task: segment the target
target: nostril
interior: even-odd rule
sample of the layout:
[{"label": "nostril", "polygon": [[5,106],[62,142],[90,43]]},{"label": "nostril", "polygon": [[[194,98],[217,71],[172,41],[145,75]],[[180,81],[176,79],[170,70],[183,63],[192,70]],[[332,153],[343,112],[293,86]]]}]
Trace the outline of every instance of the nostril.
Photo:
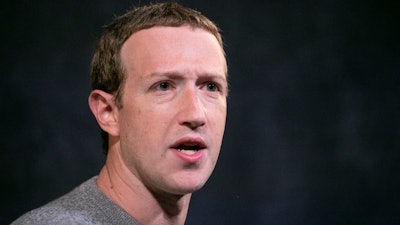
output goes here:
[{"label": "nostril", "polygon": [[187,121],[183,123],[183,125],[188,127],[192,129],[197,129],[195,128],[201,127],[205,125],[205,122],[198,120],[199,121],[192,120],[194,121]]}]

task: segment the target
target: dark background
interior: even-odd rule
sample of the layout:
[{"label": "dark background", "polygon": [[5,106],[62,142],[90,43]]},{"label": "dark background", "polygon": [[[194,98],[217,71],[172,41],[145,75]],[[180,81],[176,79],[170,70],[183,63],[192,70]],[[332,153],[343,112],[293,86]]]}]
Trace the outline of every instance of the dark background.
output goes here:
[{"label": "dark background", "polygon": [[[400,93],[399,89],[400,61],[400,1],[340,1],[332,0],[310,1],[224,1],[181,0],[182,4],[197,9],[215,21],[223,30],[230,72],[230,88],[228,122],[219,163],[208,184],[193,196],[186,224],[279,224],[400,224],[400,165]],[[97,125],[86,103],[90,90],[88,72],[92,52],[103,26],[138,2],[125,0],[115,1],[77,1],[6,1],[1,8],[1,53],[0,102],[1,108],[0,145],[1,193],[0,224],[7,224],[23,213],[41,205],[67,192],[88,178],[97,174],[104,161]]]}]

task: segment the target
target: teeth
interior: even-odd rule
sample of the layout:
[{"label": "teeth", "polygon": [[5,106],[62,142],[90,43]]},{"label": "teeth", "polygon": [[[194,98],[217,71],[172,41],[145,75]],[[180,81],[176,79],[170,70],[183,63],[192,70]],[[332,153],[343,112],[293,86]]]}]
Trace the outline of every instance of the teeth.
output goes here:
[{"label": "teeth", "polygon": [[186,154],[191,155],[197,152],[196,150],[192,150],[178,149],[178,151],[179,151]]}]

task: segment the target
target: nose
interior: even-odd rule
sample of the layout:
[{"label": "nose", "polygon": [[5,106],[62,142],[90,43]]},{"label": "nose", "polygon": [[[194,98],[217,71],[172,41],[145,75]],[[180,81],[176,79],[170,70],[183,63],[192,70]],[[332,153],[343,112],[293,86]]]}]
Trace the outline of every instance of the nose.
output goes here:
[{"label": "nose", "polygon": [[179,103],[178,107],[180,110],[179,121],[180,125],[188,127],[193,130],[203,126],[206,124],[206,110],[204,104],[201,99],[199,95],[198,90],[187,90],[186,92],[182,93],[181,100]]}]

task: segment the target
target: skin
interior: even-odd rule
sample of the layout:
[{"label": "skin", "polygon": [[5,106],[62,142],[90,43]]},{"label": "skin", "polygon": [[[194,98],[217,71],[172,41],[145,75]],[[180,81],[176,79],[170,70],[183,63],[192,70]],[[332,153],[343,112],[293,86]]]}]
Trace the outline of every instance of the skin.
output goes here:
[{"label": "skin", "polygon": [[[113,201],[120,206],[142,224],[184,224],[192,192],[200,189],[208,179],[214,169],[220,150],[226,121],[227,71],[226,62],[223,51],[216,38],[210,33],[204,30],[187,26],[175,27],[158,27],[137,31],[125,42],[121,50],[121,61],[127,75],[122,94],[122,107],[118,108],[114,101],[114,96],[99,90],[93,90],[89,98],[89,105],[101,128],[109,133],[109,151],[105,165],[99,175],[97,182],[100,189]],[[180,148],[191,148],[192,144],[201,149],[192,155],[177,151]]]}]

